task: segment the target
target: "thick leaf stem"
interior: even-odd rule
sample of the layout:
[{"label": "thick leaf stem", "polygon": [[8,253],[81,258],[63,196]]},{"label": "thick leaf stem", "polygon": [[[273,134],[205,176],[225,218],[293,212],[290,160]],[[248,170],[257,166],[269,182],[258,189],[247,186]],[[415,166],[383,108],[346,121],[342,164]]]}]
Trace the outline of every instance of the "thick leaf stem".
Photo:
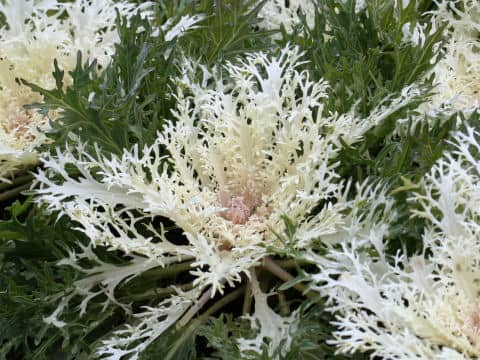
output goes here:
[{"label": "thick leaf stem", "polygon": [[171,360],[175,358],[175,354],[183,343],[194,333],[195,329],[208,319],[208,317],[216,312],[226,305],[233,301],[242,295],[245,290],[245,286],[242,286],[228,294],[216,302],[201,315],[191,323],[189,327],[185,329],[179,339],[175,342],[166,356],[164,360]]},{"label": "thick leaf stem", "polygon": [[31,175],[30,174],[22,176],[21,176],[8,181],[4,183],[0,183],[0,191],[8,189],[13,187],[16,185],[22,185],[28,183],[29,183],[35,178]]},{"label": "thick leaf stem", "polygon": [[146,272],[141,275],[142,278],[165,278],[172,277],[180,273],[187,271],[191,269],[191,265],[194,261],[186,261],[184,262],[175,264],[164,267],[160,267],[154,268]]},{"label": "thick leaf stem", "polygon": [[[200,298],[182,317],[177,323],[177,328],[179,328],[183,327],[194,317],[197,312],[201,310],[206,303],[212,298],[213,290],[211,286]],[[220,282],[224,284],[224,280]]]},{"label": "thick leaf stem", "polygon": [[0,202],[3,202],[15,197],[21,193],[21,192],[30,188],[30,184],[28,181],[28,183],[21,185],[9,190],[2,193],[0,193]]},{"label": "thick leaf stem", "polygon": [[[295,278],[291,274],[286,271],[281,267],[273,260],[269,256],[264,257],[262,262],[263,268],[275,276],[282,280],[286,282],[293,280]],[[313,293],[308,291],[306,287],[302,283],[298,283],[293,285],[293,287],[310,299],[313,299],[317,296]]]},{"label": "thick leaf stem", "polygon": [[244,295],[244,299],[242,309],[242,314],[245,315],[249,314],[251,309],[252,299],[252,292],[251,285],[250,281],[247,280],[247,282]]},{"label": "thick leaf stem", "polygon": [[[173,287],[160,287],[154,288],[141,293],[135,294],[130,294],[120,297],[120,301],[126,302],[131,301],[141,301],[154,298],[155,299],[161,299],[177,293],[177,290]],[[183,291],[187,291],[193,289],[193,282],[191,282],[178,287]]]}]

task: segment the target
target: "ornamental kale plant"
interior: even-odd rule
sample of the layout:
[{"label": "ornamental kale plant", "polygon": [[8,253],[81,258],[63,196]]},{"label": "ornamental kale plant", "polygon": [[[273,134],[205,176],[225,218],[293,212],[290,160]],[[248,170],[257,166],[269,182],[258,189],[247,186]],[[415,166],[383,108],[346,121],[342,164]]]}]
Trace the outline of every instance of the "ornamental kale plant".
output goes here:
[{"label": "ornamental kale plant", "polygon": [[[95,274],[90,286],[95,285],[100,273],[103,285],[112,298],[115,285],[124,277],[136,276],[153,267],[189,262],[193,281],[189,292],[179,289],[158,305],[136,315],[141,321],[136,327],[118,330],[115,337],[106,341],[99,352],[114,358],[138,353],[173,324],[183,327],[205,302],[241,282],[244,275],[250,280],[255,301],[254,317],[260,321],[259,339],[240,342],[240,348],[262,352],[263,338],[271,339],[270,354],[276,349],[278,339],[288,335],[288,325],[294,319],[277,320],[278,324],[272,329],[268,323],[277,317],[268,306],[256,280],[254,268],[267,260],[269,253],[282,251],[283,245],[273,230],[283,228],[283,218],[286,214],[297,225],[295,243],[290,245],[296,250],[308,248],[313,239],[329,234],[342,217],[341,212],[345,206],[342,182],[337,179],[334,159],[338,151],[340,136],[347,143],[358,141],[362,133],[375,123],[372,119],[357,119],[347,116],[322,117],[322,100],[325,96],[326,83],[309,81],[307,73],[295,71],[301,56],[296,49],[287,48],[271,59],[262,53],[249,56],[238,65],[226,64],[230,83],[205,72],[201,83],[213,82],[209,88],[190,81],[191,64],[187,64],[180,85],[193,94],[185,97],[181,89],[177,91],[177,107],[173,113],[175,120],[167,122],[153,145],[124,152],[121,157],[87,156],[80,142],[78,147],[43,159],[44,167],[38,174],[39,187],[36,191],[38,198],[47,208],[69,216],[92,241],[92,245],[102,245],[129,255],[139,254],[130,266],[116,269],[109,266],[106,274],[101,267],[89,269],[87,273]],[[183,232],[184,240],[172,240],[163,226],[154,226],[157,217],[169,218]],[[80,280],[81,286],[72,290],[89,298],[93,295],[84,284],[88,279]],[[81,177],[72,178],[67,170],[73,165]],[[325,205],[314,215],[309,215],[321,200]],[[60,303],[60,310],[70,298],[71,293]],[[136,347],[128,348],[135,340],[143,340]],[[53,323],[59,323],[57,311]],[[72,253],[68,263],[76,260]],[[116,271],[117,276],[106,275]],[[80,259],[87,255],[82,251]]]},{"label": "ornamental kale plant", "polygon": [[[392,201],[382,188],[375,192],[376,199],[372,212],[379,213],[377,222],[368,234],[357,232],[348,244],[344,243],[341,249],[331,251],[327,258],[316,258],[321,271],[312,277],[321,285],[317,290],[326,292],[332,310],[339,313],[335,321],[338,328],[331,342],[337,344],[344,352],[359,349],[371,351],[373,355],[385,358],[420,358],[457,359],[474,358],[478,356],[479,309],[478,304],[478,219],[477,208],[474,204],[478,195],[478,152],[480,148],[477,131],[469,127],[466,132],[455,134],[454,150],[445,154],[425,176],[409,200],[418,206],[412,208],[412,215],[426,219],[422,252],[413,256],[400,252],[394,255],[388,254],[385,240],[391,218],[395,215],[391,205]],[[364,256],[369,248],[371,256]]]},{"label": "ornamental kale plant", "polygon": [[477,304],[477,179],[480,160],[476,82],[479,4],[470,0],[442,1],[416,0],[192,0],[147,2],[115,0],[1,0],[0,111],[3,115],[0,199],[0,359],[412,359],[469,359],[478,357],[479,310]]}]

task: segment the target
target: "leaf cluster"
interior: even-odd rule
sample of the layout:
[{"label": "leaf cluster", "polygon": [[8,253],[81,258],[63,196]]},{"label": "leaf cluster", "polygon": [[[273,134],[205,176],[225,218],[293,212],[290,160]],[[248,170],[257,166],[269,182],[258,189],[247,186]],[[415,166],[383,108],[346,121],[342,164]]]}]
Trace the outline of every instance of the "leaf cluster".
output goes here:
[{"label": "leaf cluster", "polygon": [[[44,323],[43,318],[53,312],[55,306],[48,300],[53,296],[72,284],[75,274],[74,269],[56,266],[56,262],[66,256],[69,249],[75,241],[79,240],[78,235],[71,231],[71,224],[63,218],[56,221],[35,207],[27,200],[23,203],[15,202],[10,208],[11,216],[9,220],[0,221],[0,329],[0,359],[15,356],[37,359],[47,358],[57,351],[62,337],[61,331]],[[83,347],[79,342],[78,347]]]},{"label": "leaf cluster", "polygon": [[[274,352],[274,359],[293,360],[299,359],[306,360],[330,360],[366,359],[366,356],[356,354],[352,355],[335,355],[335,348],[325,343],[330,338],[333,329],[330,323],[333,319],[331,314],[326,313],[321,304],[313,305],[307,302],[300,306],[298,320],[290,334],[292,342],[289,348],[286,352],[284,340]],[[249,353],[242,356],[237,342],[237,338],[252,338],[255,334],[255,330],[250,327],[250,322],[242,318],[234,318],[228,314],[224,314],[219,317],[211,319],[197,330],[197,335],[207,338],[209,348],[213,348],[213,353],[204,359],[212,359],[233,360],[241,358],[253,360],[267,360],[271,359],[266,347],[262,354]]]},{"label": "leaf cluster", "polygon": [[[292,35],[284,34],[281,44],[294,43],[305,51],[305,58],[308,62],[304,66],[315,79],[325,79],[330,83],[329,96],[324,113],[347,113],[353,109],[358,116],[367,117],[378,107],[388,105],[389,101],[399,95],[405,87],[415,84],[422,90],[422,95],[386,118],[366,135],[360,143],[353,146],[346,146],[340,157],[342,165],[340,173],[353,175],[356,180],[361,180],[367,176],[373,177],[391,178],[413,170],[417,163],[408,161],[410,156],[421,154],[424,145],[416,140],[413,134],[391,140],[393,131],[397,128],[399,119],[404,119],[416,115],[415,110],[421,103],[427,101],[432,87],[432,80],[427,73],[435,64],[442,39],[442,28],[434,29],[428,21],[428,16],[423,14],[435,5],[430,1],[414,0],[404,7],[402,2],[371,0],[366,0],[364,8],[359,10],[355,0],[318,2],[315,12],[315,26],[308,27],[304,18],[303,23]],[[405,38],[404,30],[412,28],[417,24],[425,26],[425,41],[421,44],[416,44]],[[429,137],[428,144],[438,143],[438,137]],[[428,158],[420,161],[428,163]]]},{"label": "leaf cluster", "polygon": [[259,20],[259,12],[267,1],[248,0],[244,1],[232,0],[202,0],[190,3],[190,13],[198,13],[207,15],[206,19],[198,30],[190,32],[180,40],[181,45],[185,52],[185,55],[192,59],[197,59],[208,68],[225,63],[227,61],[235,61],[236,56],[242,56],[251,52],[266,50],[272,47],[271,35],[276,31],[261,30],[258,26]]},{"label": "leaf cluster", "polygon": [[[431,7],[431,1],[413,0],[404,8],[402,2],[367,0],[364,9],[358,11],[356,0],[345,1],[316,1],[314,27],[309,27],[303,18],[303,25],[290,35],[285,34],[280,45],[295,44],[305,51],[305,58],[309,61],[305,66],[316,80],[325,79],[331,84],[329,102],[324,111],[346,113],[355,105],[357,112],[363,116],[367,116],[375,106],[379,105],[386,96],[398,93],[407,85],[420,81],[433,66],[432,60],[438,51],[437,43],[441,40],[442,28],[432,32],[432,27],[421,14]],[[404,26],[413,26],[418,23],[427,23],[425,31],[427,35],[424,44],[417,45],[404,39]]]}]

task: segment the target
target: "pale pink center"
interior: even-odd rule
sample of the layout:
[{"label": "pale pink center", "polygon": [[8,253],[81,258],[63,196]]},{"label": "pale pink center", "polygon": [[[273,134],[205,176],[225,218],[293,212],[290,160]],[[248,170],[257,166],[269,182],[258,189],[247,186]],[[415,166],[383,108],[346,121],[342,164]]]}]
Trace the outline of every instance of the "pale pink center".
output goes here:
[{"label": "pale pink center", "polygon": [[245,224],[248,220],[251,214],[251,210],[244,202],[243,197],[234,197],[231,201],[229,206],[227,210],[223,212],[222,216],[226,219],[230,221],[235,224]]},{"label": "pale pink center", "polygon": [[479,332],[480,328],[480,311],[478,310],[474,311],[470,314],[469,322],[469,325],[476,331],[474,332]]},{"label": "pale pink center", "polygon": [[475,309],[475,310],[468,312],[465,321],[463,330],[465,334],[469,339],[472,343],[477,343],[480,335],[480,309]]},{"label": "pale pink center", "polygon": [[235,224],[240,224],[242,225],[246,223],[254,212],[258,204],[258,198],[248,191],[244,191],[241,196],[237,196],[231,197],[228,193],[224,191],[220,191],[218,195],[219,201],[222,207],[226,208],[226,210],[222,211],[220,215],[225,219],[230,221]]}]

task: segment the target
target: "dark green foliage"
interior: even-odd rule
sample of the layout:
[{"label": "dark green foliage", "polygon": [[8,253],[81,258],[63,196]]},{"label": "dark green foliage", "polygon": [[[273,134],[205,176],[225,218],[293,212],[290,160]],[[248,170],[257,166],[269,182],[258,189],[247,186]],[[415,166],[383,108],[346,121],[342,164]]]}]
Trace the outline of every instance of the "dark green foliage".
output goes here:
[{"label": "dark green foliage", "polygon": [[[420,1],[411,1],[404,10],[400,1],[396,7],[393,1],[370,0],[366,2],[366,8],[356,13],[354,0],[346,1],[317,1],[315,17],[315,25],[311,30],[306,24],[292,35],[285,35],[281,45],[288,43],[297,45],[305,51],[305,58],[309,61],[305,66],[316,79],[324,78],[331,84],[329,103],[325,110],[342,113],[347,112],[355,105],[358,113],[365,116],[387,96],[392,96],[408,85],[419,81],[433,65],[431,61],[436,52],[433,45],[441,40],[441,29],[426,37],[424,46],[419,46],[403,41],[403,28],[405,24],[423,22],[421,12],[415,8]],[[426,1],[419,5],[423,10],[428,6]],[[429,33],[432,25],[428,25],[425,32]]]},{"label": "dark green foliage", "polygon": [[[323,306],[305,303],[298,309],[299,319],[295,331],[290,334],[292,341],[290,348],[286,352],[284,340],[274,354],[274,359],[289,360],[317,360],[336,359],[340,360],[353,359],[367,359],[367,356],[356,355],[350,356],[334,355],[335,348],[326,344],[326,340],[330,339],[333,328],[329,323],[333,320],[332,315],[325,312]],[[204,337],[208,340],[208,346],[214,349],[213,354],[204,359],[236,360],[241,358],[241,353],[236,339],[243,337],[248,339],[255,336],[255,332],[251,329],[249,320],[239,318],[235,318],[227,314],[216,318],[212,318],[198,329],[197,335]],[[243,354],[243,358],[253,360],[271,360],[266,347],[262,354],[251,353],[247,355]]]},{"label": "dark green foliage", "polygon": [[345,176],[351,175],[357,180],[361,181],[368,177],[377,177],[388,182],[398,182],[401,177],[407,177],[414,182],[420,180],[421,176],[442,156],[447,146],[447,142],[451,139],[452,133],[457,127],[457,113],[447,118],[427,119],[422,123],[415,125],[411,122],[405,126],[405,133],[396,135],[386,139],[376,147],[368,149],[368,144],[365,142],[352,146],[345,145],[340,154],[342,162],[340,173]]},{"label": "dark green foliage", "polygon": [[[198,330],[197,334],[207,339],[209,348],[214,349],[212,354],[208,359],[218,359],[231,360],[241,358],[241,353],[236,339],[243,337],[247,337],[254,336],[250,328],[249,320],[239,319],[235,319],[229,314],[224,314],[217,318],[211,318],[202,326]],[[261,358],[261,356],[257,356],[256,358]]]},{"label": "dark green foliage", "polygon": [[248,0],[244,1],[234,0],[202,0],[197,2],[192,2],[191,12],[205,14],[207,17],[201,28],[186,35],[180,41],[186,55],[193,59],[197,59],[209,68],[213,66],[222,64],[228,60],[235,60],[235,56],[244,55],[250,52],[269,49],[272,45],[270,38],[272,31],[259,30],[257,26],[258,20],[258,13],[266,1]]},{"label": "dark green foliage", "polygon": [[8,354],[27,354],[31,358],[46,358],[58,348],[61,335],[59,330],[49,327],[42,319],[54,311],[55,306],[48,301],[49,297],[70,286],[76,273],[70,268],[56,266],[56,262],[66,256],[68,249],[78,238],[76,234],[71,232],[71,224],[63,218],[56,222],[34,207],[28,201],[24,203],[16,202],[10,208],[12,219],[0,222],[0,329],[0,360]]},{"label": "dark green foliage", "polygon": [[333,319],[333,315],[326,312],[322,304],[314,304],[305,303],[299,308],[300,315],[296,330],[292,334],[292,344],[290,350],[284,355],[279,358],[283,360],[294,360],[298,359],[307,360],[323,360],[332,359],[344,360],[351,359],[355,360],[368,359],[368,355],[357,354],[349,355],[334,355],[335,351],[335,347],[327,344],[326,342],[331,339],[332,333],[335,329],[330,323]]}]

